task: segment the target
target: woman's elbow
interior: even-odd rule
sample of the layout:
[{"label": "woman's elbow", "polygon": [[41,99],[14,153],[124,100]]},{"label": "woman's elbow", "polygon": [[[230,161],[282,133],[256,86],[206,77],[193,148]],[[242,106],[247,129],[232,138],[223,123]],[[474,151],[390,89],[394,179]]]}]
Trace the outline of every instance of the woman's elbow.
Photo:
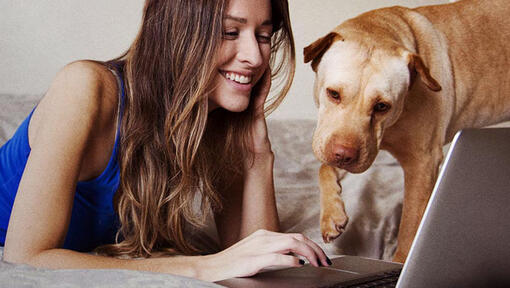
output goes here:
[{"label": "woman's elbow", "polygon": [[16,247],[16,248],[11,246],[6,243],[4,247],[2,260],[5,262],[16,264],[21,264],[32,265],[33,267],[33,260],[37,254],[35,251],[32,251],[28,249],[24,249],[20,247]]}]

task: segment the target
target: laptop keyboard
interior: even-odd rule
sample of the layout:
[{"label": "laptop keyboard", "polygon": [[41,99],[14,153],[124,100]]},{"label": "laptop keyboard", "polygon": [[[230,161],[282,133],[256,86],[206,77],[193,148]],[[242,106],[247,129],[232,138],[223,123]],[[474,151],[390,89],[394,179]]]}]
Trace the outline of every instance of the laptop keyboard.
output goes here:
[{"label": "laptop keyboard", "polygon": [[395,270],[387,271],[383,273],[378,274],[369,276],[369,277],[358,279],[352,282],[346,283],[337,284],[326,287],[329,288],[368,288],[375,287],[379,288],[394,287],[396,286],[399,276],[401,272],[401,269],[397,269]]}]

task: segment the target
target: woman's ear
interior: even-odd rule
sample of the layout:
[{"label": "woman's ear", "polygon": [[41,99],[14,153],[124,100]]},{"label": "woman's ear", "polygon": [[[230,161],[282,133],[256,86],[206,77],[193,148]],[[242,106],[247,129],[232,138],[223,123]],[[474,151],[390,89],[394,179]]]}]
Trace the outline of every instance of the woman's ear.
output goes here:
[{"label": "woman's ear", "polygon": [[308,63],[308,62],[312,61],[311,66],[314,72],[317,72],[317,67],[323,55],[329,48],[336,38],[338,40],[344,40],[338,33],[334,32],[330,32],[325,36],[320,38],[308,46],[304,48],[303,52],[304,56],[304,63]]}]

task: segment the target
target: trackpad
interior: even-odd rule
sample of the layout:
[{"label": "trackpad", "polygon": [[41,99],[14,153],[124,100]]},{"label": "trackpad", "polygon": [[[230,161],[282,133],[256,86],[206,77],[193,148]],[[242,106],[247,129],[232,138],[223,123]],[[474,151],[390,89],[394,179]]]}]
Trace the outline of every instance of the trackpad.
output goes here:
[{"label": "trackpad", "polygon": [[341,271],[345,271],[357,273],[362,274],[368,274],[382,272],[402,268],[402,264],[398,263],[384,261],[354,256],[342,256],[337,258],[332,259],[333,264],[326,268],[331,269],[335,269]]}]

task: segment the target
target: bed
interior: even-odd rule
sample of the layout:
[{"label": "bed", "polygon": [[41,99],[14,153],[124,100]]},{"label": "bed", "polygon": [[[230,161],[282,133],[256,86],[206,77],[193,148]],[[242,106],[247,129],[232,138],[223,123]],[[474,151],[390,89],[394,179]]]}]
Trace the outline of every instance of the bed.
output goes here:
[{"label": "bed", "polygon": [[[364,173],[355,175],[349,174],[342,182],[344,188],[343,195],[350,220],[347,229],[342,236],[331,243],[325,244],[322,240],[319,227],[319,214],[318,169],[320,165],[311,151],[311,141],[315,124],[313,120],[305,119],[270,119],[268,121],[270,137],[275,156],[275,187],[281,227],[284,232],[301,232],[323,247],[330,258],[343,254],[364,256],[379,259],[390,260],[396,248],[396,239],[402,207],[403,189],[403,172],[395,159],[385,151],[381,151],[372,167]],[[138,287],[142,286],[155,287],[220,287],[217,285],[189,278],[163,274],[122,270],[60,270],[38,269],[25,265],[17,265],[0,261],[0,287]],[[0,94],[0,145],[6,141],[38,101],[41,95],[18,95]],[[215,227],[210,224],[197,234],[196,240],[212,250],[216,245]]]}]

